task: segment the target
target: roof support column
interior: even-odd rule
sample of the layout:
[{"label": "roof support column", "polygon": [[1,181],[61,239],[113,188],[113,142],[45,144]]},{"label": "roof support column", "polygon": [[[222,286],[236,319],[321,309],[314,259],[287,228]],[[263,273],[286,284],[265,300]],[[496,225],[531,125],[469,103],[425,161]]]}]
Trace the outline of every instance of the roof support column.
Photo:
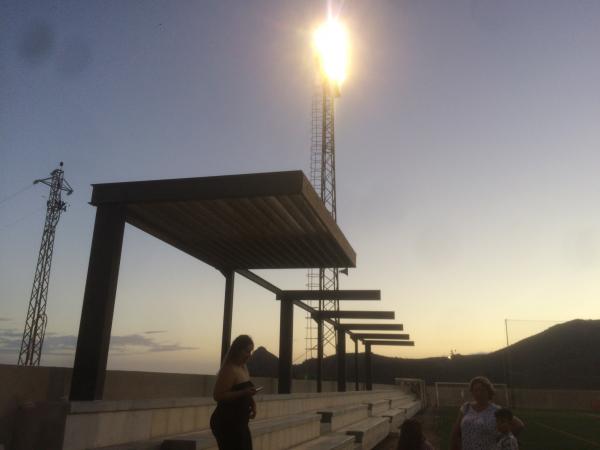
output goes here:
[{"label": "roof support column", "polygon": [[337,343],[336,347],[337,365],[337,392],[345,392],[346,390],[346,334],[344,330],[338,328],[336,331]]},{"label": "roof support column", "polygon": [[317,321],[317,392],[322,392],[322,379],[323,373],[322,375],[323,352],[323,320],[319,318]]},{"label": "roof support column", "polygon": [[105,204],[97,207],[85,289],[69,398],[74,401],[102,400],[117,285],[125,222],[125,208],[118,204]]},{"label": "roof support column", "polygon": [[371,343],[365,343],[365,362],[366,384],[366,390],[373,390],[372,381],[372,370],[371,363],[372,365],[371,350]]},{"label": "roof support column", "polygon": [[293,301],[282,299],[280,302],[280,331],[279,354],[278,385],[278,394],[284,394],[291,393],[292,369],[293,326]]},{"label": "roof support column", "polygon": [[233,306],[234,284],[235,273],[232,269],[227,271],[223,271],[226,281],[225,288],[224,309],[223,322],[222,341],[221,358],[221,362],[223,362],[229,348],[231,341],[232,316]]},{"label": "roof support column", "polygon": [[358,356],[358,339],[354,337],[354,344],[355,348],[354,355],[355,377],[355,391],[359,391],[359,377]]}]

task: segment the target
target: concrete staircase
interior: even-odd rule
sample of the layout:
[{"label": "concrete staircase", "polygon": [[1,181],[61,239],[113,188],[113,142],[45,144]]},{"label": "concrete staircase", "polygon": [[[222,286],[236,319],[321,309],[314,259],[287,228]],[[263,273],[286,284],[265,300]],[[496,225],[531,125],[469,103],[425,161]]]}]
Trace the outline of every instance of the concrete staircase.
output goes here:
[{"label": "concrete staircase", "polygon": [[[372,391],[288,394],[282,395],[260,395],[255,397],[258,413],[257,418],[250,423],[254,450],[279,450],[290,449],[321,450],[370,449],[396,429],[407,418],[417,413],[422,404],[412,395],[399,389]],[[211,398],[188,398],[118,401],[62,402],[55,405],[56,410],[50,415],[40,410],[39,418],[55,417],[55,440],[48,448],[64,450],[217,450],[217,444],[210,430],[209,421],[216,404]]]},{"label": "concrete staircase", "polygon": [[[389,391],[324,394],[313,394],[309,397],[299,399],[292,396],[266,396],[257,398],[257,407],[259,411],[259,419],[250,423],[254,450],[282,450],[286,449],[305,450],[368,450],[374,447],[392,432],[396,431],[403,421],[417,412],[416,405],[421,403],[402,391]],[[164,440],[160,450],[217,450],[216,443],[209,429],[201,432],[173,437]],[[317,404],[329,403],[329,407],[314,408]]]}]

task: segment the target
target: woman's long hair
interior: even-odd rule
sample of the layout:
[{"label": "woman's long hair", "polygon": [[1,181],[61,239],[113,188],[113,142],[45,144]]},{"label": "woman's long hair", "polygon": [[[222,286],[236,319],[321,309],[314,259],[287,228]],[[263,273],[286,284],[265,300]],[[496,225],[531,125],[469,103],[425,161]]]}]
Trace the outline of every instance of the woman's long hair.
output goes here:
[{"label": "woman's long hair", "polygon": [[236,361],[240,356],[243,350],[251,345],[253,348],[254,344],[252,338],[248,335],[240,335],[235,338],[231,344],[227,353],[223,361],[223,365],[226,362]]},{"label": "woman's long hair", "polygon": [[421,450],[423,443],[425,440],[422,431],[421,423],[414,419],[406,419],[401,426],[401,432],[398,443],[397,450]]}]

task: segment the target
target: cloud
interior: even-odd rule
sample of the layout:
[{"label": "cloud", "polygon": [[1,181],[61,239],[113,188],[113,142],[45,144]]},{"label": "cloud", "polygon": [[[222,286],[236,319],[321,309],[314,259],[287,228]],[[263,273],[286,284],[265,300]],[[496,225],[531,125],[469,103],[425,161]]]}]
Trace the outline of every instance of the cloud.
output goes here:
[{"label": "cloud", "polygon": [[149,350],[149,351],[154,352],[166,352],[175,351],[190,350],[194,350],[198,348],[196,347],[190,347],[182,346],[178,344],[160,344]]},{"label": "cloud", "polygon": [[[113,355],[124,355],[159,352],[167,352],[187,350],[193,350],[198,347],[193,347],[183,346],[178,343],[159,342],[152,338],[138,334],[130,334],[128,335],[115,335],[111,337],[110,350]],[[74,335],[61,335],[54,333],[47,333],[44,340],[43,349],[43,355],[70,355],[74,353],[76,347],[77,337]],[[17,354],[20,349],[22,337],[22,332],[12,329],[0,329],[0,354]],[[162,329],[151,333],[163,333]]]},{"label": "cloud", "polygon": [[14,329],[0,329],[0,353],[13,353],[17,354],[20,350],[21,343],[22,337],[22,333]]},{"label": "cloud", "polygon": [[130,334],[132,335],[116,336],[111,337],[111,350],[115,353],[128,354],[132,351],[155,352],[189,350],[195,349],[197,347],[188,347],[182,346],[177,343],[164,343],[158,342],[151,338],[137,334]]},{"label": "cloud", "polygon": [[59,355],[72,354],[75,350],[77,338],[73,335],[55,335],[57,334],[49,335],[47,334],[45,337],[42,352],[43,356],[45,354]]},{"label": "cloud", "polygon": [[12,319],[7,317],[0,317],[0,322],[8,322],[12,321]]}]

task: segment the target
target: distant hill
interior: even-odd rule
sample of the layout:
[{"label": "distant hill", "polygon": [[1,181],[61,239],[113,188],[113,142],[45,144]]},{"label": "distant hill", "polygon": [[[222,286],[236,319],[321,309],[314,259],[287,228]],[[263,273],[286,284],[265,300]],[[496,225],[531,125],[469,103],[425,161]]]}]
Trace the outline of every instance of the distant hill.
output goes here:
[{"label": "distant hill", "polygon": [[278,373],[278,357],[269,352],[267,349],[261,346],[256,349],[247,363],[247,366],[251,375],[255,377],[277,377]]},{"label": "distant hill", "polygon": [[[372,354],[373,383],[391,383],[395,377],[413,377],[425,379],[429,383],[440,381],[464,382],[477,375],[486,375],[495,382],[507,382],[506,367],[510,368],[512,386],[562,389],[600,389],[600,320],[574,320],[553,327],[498,351],[486,354],[468,355],[457,355],[453,358],[439,357],[419,359],[395,358]],[[260,346],[254,354],[248,364],[252,376],[277,376],[277,357]],[[311,359],[293,367],[294,378],[313,378],[316,371],[316,360]],[[335,379],[336,369],[335,357],[326,357],[323,362],[324,379]],[[354,374],[354,353],[347,353],[347,380],[353,379]],[[361,352],[359,356],[359,373],[362,382],[364,375],[364,356]]]}]

